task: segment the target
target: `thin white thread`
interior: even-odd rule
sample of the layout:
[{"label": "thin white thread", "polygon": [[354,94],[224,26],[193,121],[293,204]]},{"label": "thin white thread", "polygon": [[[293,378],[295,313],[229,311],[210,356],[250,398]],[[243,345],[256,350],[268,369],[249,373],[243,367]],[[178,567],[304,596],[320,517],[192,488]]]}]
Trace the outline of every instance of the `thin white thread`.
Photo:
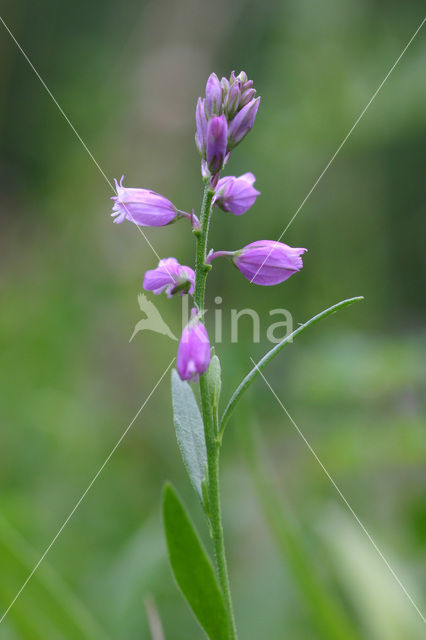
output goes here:
[{"label": "thin white thread", "polygon": [[301,437],[316,460],[350,512],[367,537],[379,556],[385,564],[395,580],[424,622],[426,623],[425,618],[409,593],[381,551],[364,525],[328,471],[288,411],[262,372],[258,367],[254,360],[250,356],[250,359],[262,378],[285,413]]},{"label": "thin white thread", "polygon": [[355,121],[351,128],[344,138],[326,166],[323,170],[306,196],[275,243],[262,263],[250,281],[252,283],[269,258],[271,254],[299,213],[335,159],[372,103],[397,65],[421,29],[426,19],[424,18],[388,72],[361,113]]},{"label": "thin white thread", "polygon": [[[105,173],[86,144],[69,118],[65,112],[28,56],[2,17],[0,15],[0,20],[4,27],[23,56],[62,115],[89,156],[113,192],[116,193],[114,186]],[[130,219],[137,227],[137,228],[144,239],[159,261],[160,260],[160,256],[139,225],[136,224],[132,215],[124,203],[121,203],[124,208],[130,217]],[[169,271],[166,264],[165,268],[171,278],[174,279],[173,275]]]},{"label": "thin white thread", "polygon": [[31,579],[34,575],[49,552],[88,493],[98,478],[121,443],[147,403],[155,391],[174,362],[175,358],[173,358],[170,363],[157,382],[129,424],[105,460],[92,479],[88,486],[74,506],[54,537],[51,541],[15,596],[10,604],[0,619],[1,624]]}]

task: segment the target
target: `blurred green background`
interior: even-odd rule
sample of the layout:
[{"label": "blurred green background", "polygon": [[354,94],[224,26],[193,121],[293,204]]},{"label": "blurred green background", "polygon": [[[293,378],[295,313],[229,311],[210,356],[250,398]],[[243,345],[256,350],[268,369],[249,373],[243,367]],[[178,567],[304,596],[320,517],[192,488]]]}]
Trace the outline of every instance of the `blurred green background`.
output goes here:
[{"label": "blurred green background", "polygon": [[[277,238],[423,18],[424,3],[346,0],[236,1],[67,2],[3,0],[0,12],[110,180],[125,173],[127,186],[153,187],[184,209],[200,206],[199,158],[193,142],[195,103],[211,70],[221,75],[245,69],[263,99],[254,129],[229,162],[229,173],[255,172],[261,197],[244,217],[215,213],[210,244],[216,249],[235,249],[259,238]],[[363,294],[366,300],[315,327],[282,353],[266,372],[266,377],[417,604],[422,608],[426,539],[424,401],[425,222],[424,211],[426,40],[423,28],[288,231],[287,243],[310,248],[302,272],[279,287],[253,287],[225,261],[218,261],[208,283],[208,306],[213,310],[215,295],[223,297],[224,339],[217,347],[224,372],[224,401],[250,367],[250,359],[266,352],[270,308],[285,307],[298,323],[343,298]],[[109,187],[7,33],[0,24],[0,286],[2,305],[0,320],[0,607],[3,612],[176,352],[176,343],[148,331],[128,340],[141,314],[137,304],[144,271],[157,265],[155,256],[133,224],[112,225]],[[347,636],[344,623],[361,639],[396,640],[424,637],[421,619],[262,380],[258,380],[232,419],[226,435],[222,463],[225,528],[240,639],[296,640]],[[171,480],[185,498],[208,546],[208,535],[178,453],[171,418],[168,376],[154,394],[0,627],[4,640],[150,638],[144,599],[154,598],[168,640],[201,640],[202,634],[173,582],[166,558],[159,504],[163,482]],[[162,257],[173,255],[192,265],[194,246],[186,222],[163,229],[147,229],[147,236]],[[296,567],[293,540],[332,608],[343,617],[334,637],[326,630]],[[249,318],[240,321],[239,343],[230,344],[229,309],[255,308],[261,316],[262,343],[253,345]],[[180,331],[181,300],[151,297],[176,334]]]}]

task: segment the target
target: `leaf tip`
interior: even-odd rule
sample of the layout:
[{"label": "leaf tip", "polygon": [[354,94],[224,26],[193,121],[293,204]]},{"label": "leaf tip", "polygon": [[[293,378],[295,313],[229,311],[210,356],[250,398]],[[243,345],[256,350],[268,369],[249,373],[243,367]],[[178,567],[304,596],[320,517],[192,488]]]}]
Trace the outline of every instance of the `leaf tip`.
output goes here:
[{"label": "leaf tip", "polygon": [[174,494],[174,490],[172,485],[168,480],[166,483],[165,481],[162,491],[162,499],[163,511],[165,506],[165,505],[170,499]]}]

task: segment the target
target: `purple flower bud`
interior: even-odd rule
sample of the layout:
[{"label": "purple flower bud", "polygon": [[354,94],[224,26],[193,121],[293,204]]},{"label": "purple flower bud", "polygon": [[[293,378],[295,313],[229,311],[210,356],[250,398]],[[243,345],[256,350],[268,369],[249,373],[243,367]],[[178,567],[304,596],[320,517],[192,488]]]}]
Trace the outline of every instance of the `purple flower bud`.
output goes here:
[{"label": "purple flower bud", "polygon": [[226,117],[222,115],[220,116],[213,116],[208,122],[206,153],[206,157],[209,169],[213,174],[217,173],[222,169],[227,149],[227,145],[228,129]]},{"label": "purple flower bud", "polygon": [[224,101],[224,105],[225,111],[229,119],[233,117],[239,106],[241,94],[240,88],[237,82],[231,85],[231,86]]},{"label": "purple flower bud", "polygon": [[221,82],[221,86],[223,91],[223,95],[227,95],[226,94],[230,87],[230,84],[227,78],[223,77],[222,76]]},{"label": "purple flower bud", "polygon": [[205,110],[205,100],[200,97],[197,102],[196,111],[196,132],[195,137],[196,145],[201,155],[205,156],[206,149],[207,133],[207,120]]},{"label": "purple flower bud", "polygon": [[251,173],[246,173],[239,177],[231,176],[222,178],[218,182],[215,192],[215,197],[214,201],[215,205],[226,211],[230,211],[235,215],[242,215],[253,205],[260,192],[253,187],[255,180],[255,176]]},{"label": "purple flower bud", "polygon": [[210,360],[210,347],[209,338],[206,329],[200,320],[196,309],[192,309],[191,318],[187,326],[183,330],[177,353],[177,369],[181,379],[186,380],[193,381],[197,380],[199,375],[204,373],[208,368]]},{"label": "purple flower bud", "polygon": [[232,258],[233,262],[245,277],[256,284],[267,286],[278,284],[286,280],[294,273],[300,270],[303,266],[301,255],[308,250],[304,248],[293,248],[285,244],[275,241],[262,240],[251,243],[239,251],[235,252]]},{"label": "purple flower bud", "polygon": [[253,82],[252,80],[248,80],[247,75],[244,71],[241,71],[236,77],[234,72],[232,72],[230,80],[231,83],[237,83],[241,91],[241,93],[243,93],[247,90],[253,87]]},{"label": "purple flower bud", "polygon": [[[243,71],[241,71],[239,75],[236,77],[236,81],[237,80],[240,82],[241,86],[246,85],[244,84],[248,82],[247,74]],[[235,79],[235,75],[233,71],[232,73],[234,76]]]},{"label": "purple flower bud", "polygon": [[247,104],[254,98],[256,91],[254,88],[247,88],[241,95],[240,101],[239,105],[241,109],[243,107]]},{"label": "purple flower bud", "polygon": [[222,104],[223,92],[221,84],[216,74],[212,73],[209,77],[206,86],[206,99],[205,103],[206,113],[209,118],[214,115],[220,115],[222,108]]},{"label": "purple flower bud", "polygon": [[228,148],[231,149],[237,145],[249,132],[253,126],[259,105],[260,97],[252,100],[242,108],[232,120],[229,125],[228,134]]},{"label": "purple flower bud", "polygon": [[114,201],[112,217],[115,217],[114,222],[121,223],[126,219],[134,223],[139,226],[163,226],[168,224],[176,218],[178,214],[177,210],[169,200],[163,196],[151,190],[134,188],[126,188],[122,185],[124,177],[123,175],[119,184],[115,179],[117,195],[112,197]]},{"label": "purple flower bud", "polygon": [[157,268],[146,272],[144,278],[143,286],[145,290],[152,291],[156,296],[165,290],[167,296],[171,298],[173,294],[179,292],[181,296],[186,293],[193,294],[195,283],[195,273],[190,267],[179,264],[175,257],[160,260]]}]

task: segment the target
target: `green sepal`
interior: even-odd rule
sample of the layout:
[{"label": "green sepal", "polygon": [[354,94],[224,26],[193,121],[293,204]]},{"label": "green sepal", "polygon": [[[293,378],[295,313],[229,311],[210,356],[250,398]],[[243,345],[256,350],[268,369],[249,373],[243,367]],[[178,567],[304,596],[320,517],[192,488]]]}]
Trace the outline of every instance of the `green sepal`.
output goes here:
[{"label": "green sepal", "polygon": [[210,401],[212,408],[216,412],[219,406],[219,403],[221,391],[221,368],[220,361],[217,355],[214,354],[211,359],[209,366],[205,374],[206,383]]}]

